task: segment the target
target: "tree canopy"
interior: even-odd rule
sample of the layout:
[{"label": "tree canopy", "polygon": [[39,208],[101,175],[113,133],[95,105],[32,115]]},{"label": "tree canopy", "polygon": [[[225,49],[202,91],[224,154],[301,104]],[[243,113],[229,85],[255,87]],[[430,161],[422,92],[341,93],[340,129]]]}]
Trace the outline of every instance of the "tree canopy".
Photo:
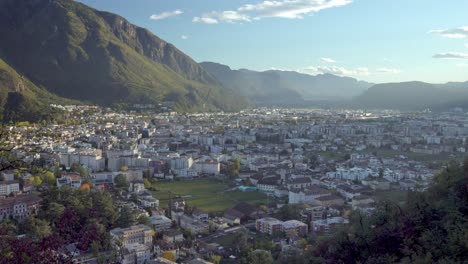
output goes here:
[{"label": "tree canopy", "polygon": [[370,216],[358,212],[353,214],[350,225],[317,245],[313,253],[315,260],[322,263],[465,263],[468,249],[468,161],[463,165],[453,162],[446,167],[439,175],[434,178],[434,184],[423,193],[410,193],[404,206],[386,202],[380,204],[376,212]]}]

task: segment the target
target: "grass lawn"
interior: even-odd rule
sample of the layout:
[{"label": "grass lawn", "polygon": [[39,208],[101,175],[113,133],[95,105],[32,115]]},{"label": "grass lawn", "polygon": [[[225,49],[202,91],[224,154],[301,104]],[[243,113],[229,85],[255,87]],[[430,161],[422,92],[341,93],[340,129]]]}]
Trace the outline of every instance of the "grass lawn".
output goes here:
[{"label": "grass lawn", "polygon": [[191,196],[185,198],[189,205],[210,212],[219,212],[227,209],[239,202],[246,202],[259,205],[262,204],[266,204],[267,198],[263,193],[257,192],[239,192],[241,191],[224,192],[224,190],[229,189],[228,185],[216,179],[201,179],[199,180],[178,181],[170,182],[157,182],[154,186],[156,190],[153,193],[156,198],[159,199],[162,207],[166,207],[170,196],[169,191],[173,192],[174,195],[187,196]]},{"label": "grass lawn", "polygon": [[381,149],[369,149],[364,151],[364,153],[369,153],[376,152],[379,157],[386,158],[392,158],[398,155],[403,155],[407,157],[411,160],[419,161],[424,163],[428,163],[436,161],[437,162],[441,162],[448,161],[454,159],[459,160],[463,160],[464,155],[458,153],[454,154],[441,153],[432,155],[428,154],[408,152],[397,151],[388,149],[384,149],[380,148]]},{"label": "grass lawn", "polygon": [[321,152],[317,152],[317,154],[328,160],[341,160],[345,156],[346,152],[342,152],[326,151],[319,151]]}]

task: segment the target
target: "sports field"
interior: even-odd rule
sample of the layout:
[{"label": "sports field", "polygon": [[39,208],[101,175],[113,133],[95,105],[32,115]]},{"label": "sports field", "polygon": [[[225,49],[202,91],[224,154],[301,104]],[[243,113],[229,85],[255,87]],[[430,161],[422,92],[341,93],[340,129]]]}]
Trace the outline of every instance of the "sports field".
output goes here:
[{"label": "sports field", "polygon": [[158,182],[153,185],[157,189],[153,193],[155,198],[159,199],[161,207],[166,207],[170,196],[170,192],[172,192],[174,196],[183,196],[190,206],[194,206],[208,212],[219,212],[227,209],[239,202],[246,202],[259,205],[267,203],[267,196],[262,193],[258,192],[224,191],[229,189],[228,185],[216,179],[198,179],[196,180],[179,181],[169,182]]}]

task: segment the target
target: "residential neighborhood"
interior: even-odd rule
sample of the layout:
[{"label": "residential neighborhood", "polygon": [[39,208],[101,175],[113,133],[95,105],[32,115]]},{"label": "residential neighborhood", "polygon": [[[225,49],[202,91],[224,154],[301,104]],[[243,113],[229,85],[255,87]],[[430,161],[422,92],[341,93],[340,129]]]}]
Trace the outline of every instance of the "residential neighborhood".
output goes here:
[{"label": "residential neighborhood", "polygon": [[150,113],[140,112],[117,112],[98,107],[75,106],[69,110],[70,124],[32,124],[6,127],[10,134],[4,141],[13,145],[9,155],[29,166],[6,168],[0,172],[0,221],[13,220],[19,222],[40,215],[44,205],[50,206],[50,200],[43,201],[44,194],[56,188],[72,192],[109,193],[116,212],[117,224],[104,227],[109,237],[109,247],[93,253],[91,246],[77,249],[77,244],[64,245],[64,252],[68,252],[76,263],[99,263],[100,259],[113,259],[122,263],[218,263],[222,260],[236,262],[243,258],[247,249],[264,249],[286,259],[290,253],[304,254],[308,244],[349,222],[350,215],[357,212],[370,216],[382,201],[402,203],[407,193],[425,191],[446,160],[462,160],[468,146],[468,117],[462,112],[433,113],[429,112],[403,113],[393,111],[311,110],[261,108],[232,113],[179,114],[175,112]]}]

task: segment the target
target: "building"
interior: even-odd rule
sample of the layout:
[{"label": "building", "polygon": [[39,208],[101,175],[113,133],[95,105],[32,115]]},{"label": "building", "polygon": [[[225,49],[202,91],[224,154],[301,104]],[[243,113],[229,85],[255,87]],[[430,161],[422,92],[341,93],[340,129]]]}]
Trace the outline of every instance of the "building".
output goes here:
[{"label": "building", "polygon": [[267,218],[263,218],[256,220],[256,228],[257,232],[263,233],[271,235],[277,234],[281,232],[283,226],[283,222],[275,218],[269,217],[265,217]]},{"label": "building", "polygon": [[134,244],[128,244],[124,246],[122,264],[142,264],[147,263],[150,261],[151,257],[151,251],[149,246],[147,245],[136,243],[132,243]]},{"label": "building", "polygon": [[199,162],[195,163],[195,169],[198,173],[203,174],[216,175],[220,174],[221,166],[219,162],[215,160],[208,160],[210,161]]},{"label": "building", "polygon": [[138,199],[138,203],[141,207],[146,208],[156,209],[157,210],[159,206],[159,200],[153,197],[139,197]]},{"label": "building", "polygon": [[332,228],[339,225],[346,224],[348,223],[348,220],[343,218],[344,217],[333,217],[325,219],[320,219],[311,221],[311,232],[320,233],[329,233]]},{"label": "building", "polygon": [[128,228],[116,228],[111,230],[110,233],[113,243],[119,239],[124,247],[128,244],[133,244],[137,243],[147,245],[151,245],[152,243],[153,230],[149,227],[141,224],[139,225],[132,226]]},{"label": "building", "polygon": [[298,178],[290,179],[287,183],[288,190],[289,189],[300,189],[312,186],[312,181],[310,178],[306,177],[302,177]]},{"label": "building", "polygon": [[237,204],[232,208],[228,209],[224,214],[225,218],[229,219],[227,220],[238,221],[235,219],[239,219],[241,223],[243,223],[251,219],[256,219],[261,218],[264,214],[264,213],[259,207],[243,202]]},{"label": "building", "polygon": [[362,168],[354,167],[349,169],[341,168],[337,168],[335,172],[329,172],[327,173],[327,177],[345,180],[355,180],[360,181],[370,176],[372,172],[369,168],[363,169],[365,168]]},{"label": "building", "polygon": [[184,241],[183,233],[180,231],[175,229],[171,229],[163,233],[163,240],[167,243],[173,243],[180,242]]},{"label": "building", "polygon": [[80,178],[79,174],[75,174],[69,173],[71,174],[62,175],[62,177],[56,179],[57,187],[68,186],[74,188],[80,188],[82,183],[81,176]]},{"label": "building", "polygon": [[264,178],[258,181],[256,185],[259,191],[269,193],[273,193],[276,189],[278,186],[277,179],[278,181],[277,177],[267,177],[269,178]]},{"label": "building", "polygon": [[12,218],[18,221],[22,221],[31,215],[34,215],[39,211],[41,199],[37,197],[31,195],[23,196],[9,197],[4,199],[0,199],[0,221],[5,219]]},{"label": "building", "polygon": [[182,215],[179,220],[180,224],[180,227],[186,230],[191,230],[192,234],[198,234],[208,232],[210,226],[206,223],[193,217],[188,216],[186,215]]},{"label": "building", "polygon": [[329,195],[331,194],[328,190],[315,186],[310,186],[305,189],[293,189],[289,191],[289,204],[313,204],[315,200],[316,199],[320,197]]},{"label": "building", "polygon": [[353,197],[361,195],[362,188],[355,188],[354,186],[346,185],[338,185],[336,188],[336,189],[345,199],[350,201],[351,199],[352,201]]},{"label": "building", "polygon": [[0,183],[0,196],[7,196],[11,194],[12,193],[16,193],[20,191],[19,186],[19,182],[17,181],[3,181],[1,182]]},{"label": "building", "polygon": [[344,200],[340,197],[336,195],[326,195],[328,196],[324,196],[316,198],[314,202],[315,205],[325,207],[336,206],[340,206],[344,205]]},{"label": "building", "polygon": [[163,215],[154,215],[149,218],[151,223],[151,224],[156,232],[160,232],[163,231],[168,230],[171,228],[172,224],[172,220]]},{"label": "building", "polygon": [[295,234],[301,236],[306,235],[308,232],[308,228],[307,224],[304,223],[297,220],[291,220],[283,222],[282,227],[282,229],[285,233],[290,235]]},{"label": "building", "polygon": [[209,221],[209,217],[208,213],[198,209],[195,209],[192,214],[194,218],[195,218],[201,221],[205,221],[203,222]]},{"label": "building", "polygon": [[88,168],[93,171],[101,171],[105,169],[105,160],[102,156],[102,151],[97,149],[86,149],[80,151],[68,153],[59,153],[60,161],[61,164],[67,167],[71,167],[74,164],[82,165]]}]

